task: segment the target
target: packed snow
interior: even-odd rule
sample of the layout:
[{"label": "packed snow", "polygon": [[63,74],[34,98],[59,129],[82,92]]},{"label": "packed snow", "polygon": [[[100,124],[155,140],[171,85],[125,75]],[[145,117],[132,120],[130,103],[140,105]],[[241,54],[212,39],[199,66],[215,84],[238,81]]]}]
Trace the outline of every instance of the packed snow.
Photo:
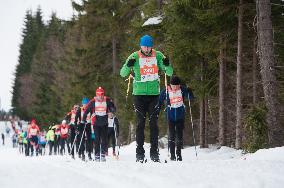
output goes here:
[{"label": "packed snow", "polygon": [[147,21],[146,20],[142,26],[155,25],[160,24],[162,21],[162,16],[158,16],[156,17],[149,18]]},{"label": "packed snow", "polygon": [[[26,157],[18,152],[18,148],[12,148],[11,135],[6,135],[6,143],[4,147],[0,141],[0,188],[14,188],[26,186],[30,188],[40,188],[82,187],[86,188],[90,187],[107,188],[119,187],[128,188],[190,188],[260,188],[282,188],[284,185],[284,147],[260,150],[253,154],[242,154],[242,151],[222,146],[219,150],[216,146],[210,146],[209,149],[201,149],[197,146],[198,158],[196,158],[194,147],[188,147],[182,150],[184,162],[172,162],[168,160],[167,153],[167,149],[161,149],[160,152],[161,163],[148,162],[143,164],[135,162],[135,143],[125,146],[120,149],[120,155],[119,160],[112,157],[108,157],[106,162],[83,162],[77,158],[73,160],[68,156],[50,156]],[[4,122],[0,122],[0,134],[4,132],[6,126]],[[149,143],[145,147],[148,160],[149,162]],[[169,162],[164,163],[165,159]]]}]

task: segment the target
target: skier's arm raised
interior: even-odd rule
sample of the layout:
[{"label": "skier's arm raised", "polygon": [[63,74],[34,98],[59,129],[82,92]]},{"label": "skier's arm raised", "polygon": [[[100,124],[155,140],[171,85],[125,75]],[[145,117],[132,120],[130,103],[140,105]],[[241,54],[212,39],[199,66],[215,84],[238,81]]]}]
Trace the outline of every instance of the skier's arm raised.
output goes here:
[{"label": "skier's arm raised", "polygon": [[75,125],[79,125],[77,124],[80,123],[81,119],[81,109],[79,108],[76,112],[75,121]]},{"label": "skier's arm raised", "polygon": [[159,70],[165,72],[167,76],[172,76],[173,72],[173,69],[168,57],[167,57],[160,52],[161,51],[156,51],[157,55],[156,54],[157,60],[157,62]]},{"label": "skier's arm raised", "polygon": [[132,67],[134,66],[135,62],[138,62],[136,58],[137,56],[137,52],[132,53],[129,57],[128,57],[120,71],[120,74],[122,77],[126,77],[130,75]]},{"label": "skier's arm raised", "polygon": [[86,122],[87,115],[94,110],[92,110],[95,106],[95,102],[96,101],[92,100],[87,104],[86,109],[84,112],[82,121],[85,122]]}]

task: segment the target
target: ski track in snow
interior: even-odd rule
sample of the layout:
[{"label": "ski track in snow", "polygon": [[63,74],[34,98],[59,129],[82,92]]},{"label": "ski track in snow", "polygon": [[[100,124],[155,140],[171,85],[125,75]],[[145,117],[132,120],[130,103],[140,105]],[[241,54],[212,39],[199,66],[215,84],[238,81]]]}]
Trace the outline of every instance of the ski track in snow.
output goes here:
[{"label": "ski track in snow", "polygon": [[[17,148],[12,148],[11,137],[6,137],[6,145],[2,147],[2,139],[0,147],[0,188],[12,188],[23,187],[36,188],[41,187],[45,188],[80,187],[89,188],[87,187],[102,188],[116,187],[131,188],[172,188],[176,187],[181,188],[254,188],[280,188],[284,187],[284,147],[265,150],[260,150],[256,153],[243,155],[240,150],[224,147],[218,149],[212,145],[209,149],[202,149],[197,148],[198,154],[198,159],[196,159],[194,147],[185,148],[182,152],[184,161],[180,162],[173,162],[168,160],[167,153],[167,149],[160,150],[160,154],[161,163],[156,163],[150,162],[149,155],[149,144],[145,144],[146,155],[148,162],[143,164],[135,162],[135,142],[120,149],[120,159],[117,160],[112,157],[107,157],[107,162],[103,163],[93,162],[95,161],[84,162],[77,158],[74,160],[67,156],[49,156],[27,157],[20,155]],[[0,133],[5,132],[5,123],[0,121]],[[169,163],[164,163],[165,159]]]}]

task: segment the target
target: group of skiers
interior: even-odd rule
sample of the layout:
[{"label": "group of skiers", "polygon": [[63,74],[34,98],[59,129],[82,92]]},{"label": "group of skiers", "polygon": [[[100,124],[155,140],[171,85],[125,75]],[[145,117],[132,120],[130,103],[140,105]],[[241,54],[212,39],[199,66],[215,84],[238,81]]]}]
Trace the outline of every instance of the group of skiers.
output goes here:
[{"label": "group of skiers", "polygon": [[[144,162],[145,158],[144,142],[145,138],[144,132],[147,114],[150,130],[150,159],[155,162],[160,162],[158,143],[159,130],[158,127],[158,121],[159,113],[164,103],[165,105],[169,132],[168,139],[168,144],[171,156],[170,159],[174,161],[182,161],[181,149],[183,144],[183,133],[185,117],[185,99],[192,100],[194,96],[190,88],[181,85],[181,81],[179,77],[173,74],[173,69],[168,57],[164,56],[160,51],[153,49],[153,40],[151,36],[147,35],[140,38],[141,49],[131,54],[127,59],[120,71],[120,76],[133,78],[133,105],[137,120],[136,135],[136,162]],[[111,139],[111,143],[113,150],[113,156],[117,155],[115,149],[119,133],[119,123],[117,117],[115,116],[116,108],[111,99],[105,95],[104,89],[98,86],[95,97],[90,100],[84,97],[80,106],[75,104],[70,112],[69,111],[60,125],[50,126],[48,132],[44,136],[49,146],[49,156],[53,153],[62,155],[67,152],[65,150],[65,145],[67,145],[68,152],[74,159],[76,151],[82,160],[85,160],[85,152],[90,160],[92,160],[92,154],[94,151],[95,161],[106,161],[106,155],[108,155],[108,140]],[[29,147],[31,150],[31,156],[35,150],[38,155],[39,148],[40,130],[33,119],[24,138],[28,141],[25,154],[29,156]],[[165,76],[165,89],[160,92],[160,72],[164,72]],[[167,76],[171,76],[169,86],[167,83]]]},{"label": "group of skiers", "polygon": [[49,126],[48,131],[40,131],[39,127],[36,123],[35,119],[32,119],[26,131],[20,132],[19,130],[18,139],[20,153],[23,153],[27,156],[34,155],[45,154],[46,145],[48,145],[49,155],[56,154],[63,155],[69,153],[74,159],[77,152],[80,159],[85,160],[85,153],[89,154],[87,159],[92,160],[92,153],[94,153],[95,161],[106,161],[106,157],[108,154],[108,144],[110,140],[112,148],[112,155],[116,157],[116,149],[119,133],[119,123],[118,119],[114,114],[116,110],[114,104],[110,98],[104,95],[104,90],[101,86],[96,90],[96,94],[94,98],[90,100],[85,97],[82,100],[81,106],[77,105],[74,105],[70,112],[67,113],[63,121],[58,125],[53,125]]}]

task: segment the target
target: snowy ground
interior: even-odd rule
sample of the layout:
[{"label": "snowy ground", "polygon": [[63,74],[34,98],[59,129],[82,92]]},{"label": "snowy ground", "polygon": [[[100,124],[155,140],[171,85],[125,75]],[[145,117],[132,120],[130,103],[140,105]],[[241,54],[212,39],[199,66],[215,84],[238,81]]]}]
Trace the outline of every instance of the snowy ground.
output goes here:
[{"label": "snowy ground", "polygon": [[[105,163],[87,162],[83,162],[78,159],[74,161],[66,156],[51,156],[25,157],[19,154],[17,149],[11,148],[11,141],[9,137],[5,146],[0,145],[0,188],[35,187],[47,188],[76,187],[110,188],[114,187],[133,188],[191,188],[271,188],[284,188],[284,147],[258,151],[254,154],[242,155],[241,152],[227,147],[223,147],[218,150],[214,147],[207,149],[198,149],[198,159],[196,159],[194,152],[194,147],[187,148],[182,151],[184,160],[183,162],[154,163],[149,162],[144,164],[135,162],[135,144],[123,147],[120,151],[120,160],[109,157]],[[167,150],[161,150],[161,160],[167,159]],[[0,133],[4,132],[5,123],[0,122]],[[146,150],[149,155],[148,144]]]}]

